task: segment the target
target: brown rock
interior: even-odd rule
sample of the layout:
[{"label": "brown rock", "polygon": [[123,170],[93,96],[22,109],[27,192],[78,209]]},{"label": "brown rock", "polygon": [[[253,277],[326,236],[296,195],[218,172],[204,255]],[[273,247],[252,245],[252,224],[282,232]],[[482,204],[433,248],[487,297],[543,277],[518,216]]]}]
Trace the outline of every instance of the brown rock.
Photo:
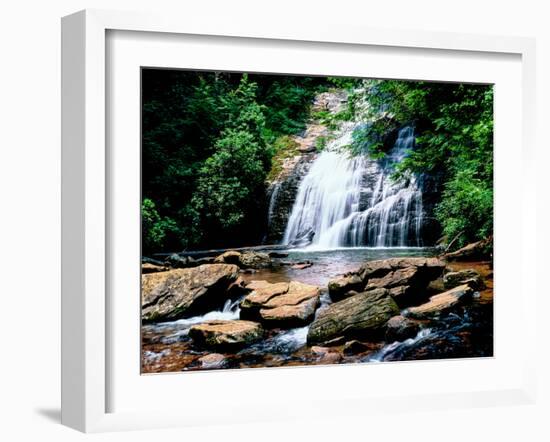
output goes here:
[{"label": "brown rock", "polygon": [[150,263],[143,263],[142,266],[142,274],[152,273],[163,272],[169,270],[170,268],[166,266],[162,265],[158,265]]},{"label": "brown rock", "polygon": [[226,357],[222,354],[216,353],[212,353],[202,357],[198,359],[198,361],[203,369],[218,369],[223,368],[227,366],[227,361]]},{"label": "brown rock", "polygon": [[192,326],[189,331],[189,335],[193,340],[195,344],[201,347],[212,348],[233,348],[240,347],[254,343],[262,338],[264,332],[260,324],[251,321],[235,320],[214,320]]},{"label": "brown rock", "polygon": [[472,269],[465,269],[459,271],[446,273],[443,278],[443,284],[446,289],[450,289],[460,285],[467,284],[475,290],[482,290],[485,288],[485,284],[480,274],[476,270]]},{"label": "brown rock", "polygon": [[249,319],[256,320],[269,327],[291,327],[306,324],[312,320],[319,303],[320,292],[318,287],[293,281],[289,283],[270,284],[263,282],[250,285],[246,288],[255,287],[254,291],[244,298],[241,304],[241,319]]},{"label": "brown rock", "polygon": [[311,325],[308,332],[307,340],[310,345],[326,342],[342,336],[349,338],[356,338],[379,339],[385,323],[392,317],[399,313],[399,308],[386,289],[378,289],[362,293],[332,304],[325,310],[321,312]]},{"label": "brown rock", "polygon": [[198,314],[223,305],[224,301],[229,298],[227,291],[231,284],[238,279],[238,266],[226,264],[206,264],[198,267],[179,269],[142,275],[142,320],[146,322],[155,321],[164,321],[173,320]]},{"label": "brown rock", "polygon": [[443,293],[431,297],[428,302],[419,306],[409,308],[405,313],[406,316],[421,319],[430,318],[448,312],[470,300],[474,291],[469,285],[461,285]]}]

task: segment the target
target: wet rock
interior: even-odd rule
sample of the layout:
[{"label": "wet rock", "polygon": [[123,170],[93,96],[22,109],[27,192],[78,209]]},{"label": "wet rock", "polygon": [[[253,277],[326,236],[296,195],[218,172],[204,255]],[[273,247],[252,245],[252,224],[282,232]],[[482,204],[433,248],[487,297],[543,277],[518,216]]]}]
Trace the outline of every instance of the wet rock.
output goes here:
[{"label": "wet rock", "polygon": [[320,302],[320,291],[318,287],[294,281],[287,283],[281,283],[271,284],[264,281],[257,281],[247,285],[248,290],[253,286],[253,291],[242,300],[241,307],[241,318],[256,320],[269,327],[289,328],[307,324],[311,321]]},{"label": "wet rock", "polygon": [[268,254],[270,258],[285,258],[289,256],[289,254],[288,253],[276,252],[269,252]]},{"label": "wet rock", "polygon": [[163,272],[169,270],[170,268],[166,266],[149,263],[143,263],[142,266],[142,274],[152,273]]},{"label": "wet rock", "polygon": [[185,268],[192,267],[197,265],[196,261],[192,257],[184,256],[180,255],[176,253],[174,253],[165,259],[165,264],[173,268]]},{"label": "wet rock", "polygon": [[212,353],[202,357],[198,359],[199,365],[200,363],[201,368],[206,369],[218,369],[227,367],[228,363],[227,358],[222,354],[216,353]]},{"label": "wet rock", "polygon": [[446,273],[443,278],[443,284],[445,289],[450,289],[460,285],[467,284],[475,290],[482,290],[485,288],[485,284],[480,274],[476,270],[472,269],[466,269],[458,271]]},{"label": "wet rock", "polygon": [[328,284],[328,289],[330,297],[333,301],[337,301],[341,300],[345,298],[347,293],[351,291],[358,292],[356,291],[361,291],[364,285],[362,279],[358,275],[354,274],[350,274],[350,275],[337,278],[330,280]]},{"label": "wet rock", "polygon": [[383,327],[388,320],[399,313],[399,308],[386,289],[377,289],[362,293],[332,304],[325,310],[319,313],[318,317],[312,323],[308,332],[307,341],[309,345],[323,343],[343,336],[349,338],[379,339],[382,334]]},{"label": "wet rock", "polygon": [[165,266],[165,262],[155,259],[143,256],[141,260],[142,264],[152,264],[158,266]]},{"label": "wet rock", "polygon": [[230,349],[239,348],[253,343],[258,341],[263,337],[264,331],[260,324],[251,321],[235,320],[214,320],[194,325],[189,329],[189,334],[195,345],[206,348],[219,349]]},{"label": "wet rock", "polygon": [[438,331],[416,341],[409,345],[403,345],[384,356],[383,361],[390,361],[419,360],[471,357],[480,356],[487,356],[493,353],[489,345],[481,350],[472,346],[472,334],[468,331],[459,331],[455,333],[442,331]]},{"label": "wet rock", "polygon": [[144,322],[173,320],[207,312],[212,309],[220,307],[229,298],[228,289],[238,278],[238,266],[226,264],[207,264],[197,267],[171,270],[163,272],[151,273],[142,275],[142,318]]},{"label": "wet rock", "polygon": [[347,356],[350,356],[360,354],[370,350],[369,346],[357,340],[347,341],[343,348],[343,354]]},{"label": "wet rock", "polygon": [[420,322],[405,317],[401,315],[399,315],[391,318],[386,324],[386,340],[389,344],[389,342],[399,341],[403,341],[407,339],[415,337],[418,333],[420,329]]},{"label": "wet rock", "polygon": [[342,361],[342,357],[339,353],[335,352],[329,352],[322,356],[320,360],[318,361],[320,365],[321,364],[327,365],[330,364],[336,364]]},{"label": "wet rock", "polygon": [[469,285],[461,285],[443,293],[431,297],[428,302],[419,306],[409,308],[403,313],[408,317],[420,319],[429,319],[451,311],[458,306],[462,305],[471,300],[474,291]]}]

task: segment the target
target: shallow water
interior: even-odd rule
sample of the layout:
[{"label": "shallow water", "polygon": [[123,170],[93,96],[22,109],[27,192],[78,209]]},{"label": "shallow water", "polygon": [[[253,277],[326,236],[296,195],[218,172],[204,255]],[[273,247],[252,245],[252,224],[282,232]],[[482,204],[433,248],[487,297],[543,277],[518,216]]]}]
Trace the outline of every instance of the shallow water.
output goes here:
[{"label": "shallow water", "polygon": [[[366,247],[344,248],[325,250],[310,247],[302,249],[292,249],[280,252],[289,254],[287,258],[274,259],[275,263],[281,265],[271,269],[259,270],[252,273],[243,275],[246,280],[265,280],[271,282],[281,282],[294,280],[323,287],[327,286],[329,280],[339,275],[355,270],[363,264],[368,261],[397,257],[435,256],[435,249],[431,248],[373,248]],[[303,262],[310,261],[314,265],[304,269],[293,269],[291,265],[283,265],[287,263]]]}]

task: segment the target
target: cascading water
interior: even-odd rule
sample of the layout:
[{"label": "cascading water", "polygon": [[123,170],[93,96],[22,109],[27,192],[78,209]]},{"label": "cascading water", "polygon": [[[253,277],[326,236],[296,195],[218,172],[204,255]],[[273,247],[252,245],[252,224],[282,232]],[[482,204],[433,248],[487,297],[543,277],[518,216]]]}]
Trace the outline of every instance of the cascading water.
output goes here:
[{"label": "cascading water", "polygon": [[343,146],[351,144],[353,131],[363,123],[344,123],[336,136],[319,155],[302,181],[285,232],[283,243],[298,246],[310,245],[319,249],[342,247],[370,246],[375,247],[409,247],[422,245],[421,232],[423,218],[422,193],[415,177],[397,181],[390,178],[396,163],[402,160],[410,149],[414,148],[414,128],[409,126],[400,129],[394,145],[383,160],[376,160],[367,156],[351,156]]}]

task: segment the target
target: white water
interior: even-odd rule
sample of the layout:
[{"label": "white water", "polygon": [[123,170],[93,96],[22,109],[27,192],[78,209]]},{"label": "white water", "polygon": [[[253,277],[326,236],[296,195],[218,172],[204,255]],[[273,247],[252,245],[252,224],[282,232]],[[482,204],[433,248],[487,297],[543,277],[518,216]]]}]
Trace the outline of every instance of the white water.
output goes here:
[{"label": "white water", "polygon": [[180,338],[188,335],[190,329],[193,325],[212,320],[234,320],[239,319],[240,311],[240,303],[243,299],[239,299],[234,301],[228,300],[226,301],[222,310],[214,311],[209,312],[203,315],[193,317],[174,321],[157,323],[143,326],[144,330],[152,329],[156,332],[170,332],[160,340],[164,343],[170,343],[177,342]]},{"label": "white water", "polygon": [[394,146],[383,161],[378,161],[365,156],[351,156],[344,147],[351,143],[353,131],[362,123],[345,123],[335,137],[319,155],[302,181],[288,222],[283,240],[285,244],[302,246],[311,241],[310,247],[320,249],[367,246],[376,247],[400,247],[421,246],[422,208],[422,193],[414,177],[399,182],[391,181],[390,176],[396,163],[402,160],[410,149],[414,148],[414,129],[408,126],[400,130]]}]

